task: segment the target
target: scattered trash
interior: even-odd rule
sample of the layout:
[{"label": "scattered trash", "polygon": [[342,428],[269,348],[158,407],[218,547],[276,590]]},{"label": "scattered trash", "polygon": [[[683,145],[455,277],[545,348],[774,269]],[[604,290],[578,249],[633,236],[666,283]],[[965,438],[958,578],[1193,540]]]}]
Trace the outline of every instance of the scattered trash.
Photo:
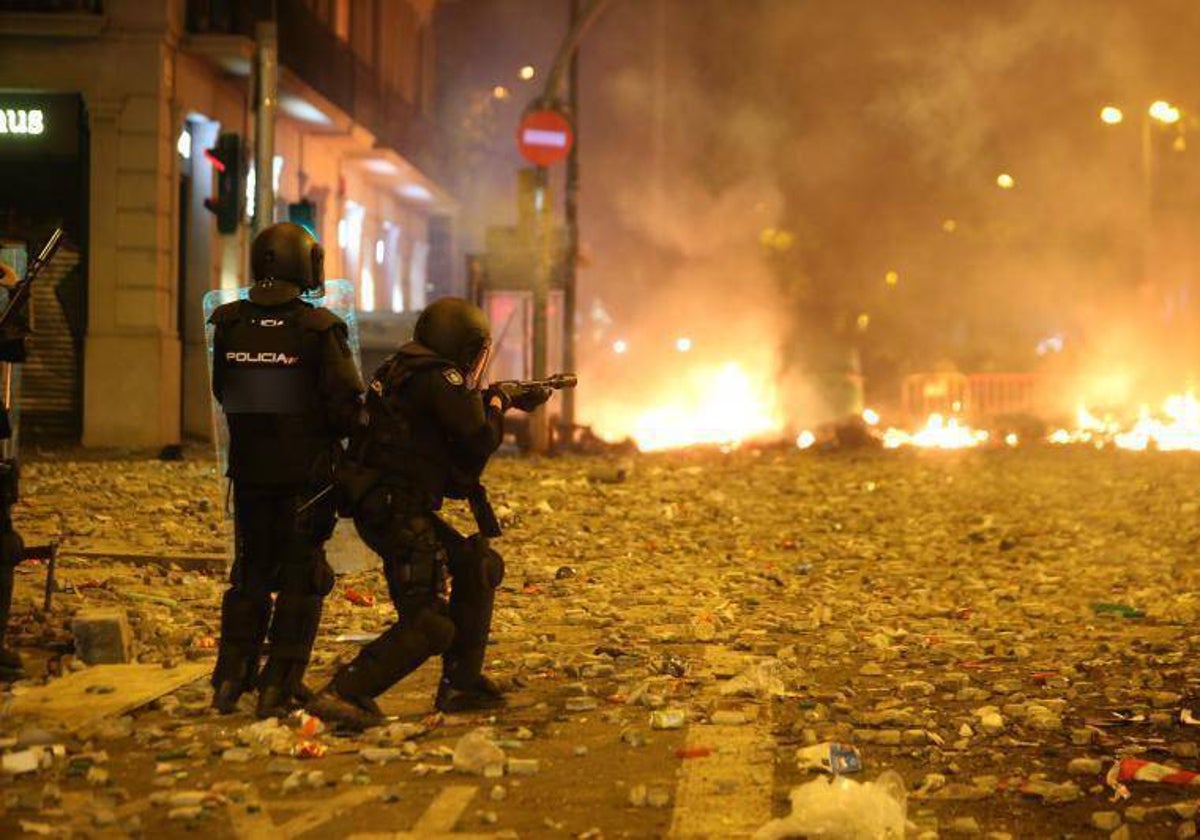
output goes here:
[{"label": "scattered trash", "polygon": [[506,757],[504,751],[492,741],[490,730],[482,728],[473,730],[460,738],[453,751],[453,768],[458,771],[475,775],[488,775],[489,770],[504,767]]},{"label": "scattered trash", "polygon": [[751,665],[741,673],[721,686],[720,693],[726,696],[744,696],[764,699],[774,697],[784,696],[787,690],[784,675],[785,665],[777,659],[768,659]]},{"label": "scattered trash", "polygon": [[345,596],[348,601],[356,606],[365,607],[374,607],[376,602],[374,594],[367,592],[358,590],[352,587],[345,588]]},{"label": "scattered trash", "polygon": [[1145,612],[1129,605],[1118,603],[1094,603],[1091,608],[1096,615],[1114,615],[1128,619],[1145,617]]},{"label": "scattered trash", "polygon": [[299,723],[299,731],[302,736],[308,738],[313,738],[325,732],[326,727],[323,721],[318,717],[303,710],[296,712]]},{"label": "scattered trash", "polygon": [[678,678],[684,678],[688,672],[688,661],[683,657],[673,654],[664,654],[655,667],[656,672],[663,675]]},{"label": "scattered trash", "polygon": [[796,753],[796,761],[801,770],[818,770],[837,775],[860,772],[863,768],[861,756],[858,750],[852,745],[829,742],[799,748]]},{"label": "scattered trash", "polygon": [[713,752],[712,748],[705,746],[695,746],[693,747],[681,747],[676,749],[674,753],[677,758],[684,759],[702,758],[711,756]]},{"label": "scattered trash", "polygon": [[1133,781],[1183,786],[1200,786],[1200,772],[1189,771],[1162,764],[1129,757],[1125,757],[1115,764],[1109,775],[1110,782],[1115,777],[1116,781],[1123,782]]},{"label": "scattered trash", "polygon": [[652,711],[649,717],[649,724],[652,729],[663,730],[680,729],[685,725],[687,718],[687,714],[685,710],[679,709],[668,709],[670,710]]},{"label": "scattered trash", "polygon": [[862,840],[866,838],[904,838],[906,830],[907,800],[904,780],[895,771],[885,771],[877,780],[862,783],[842,777],[819,778],[792,789],[790,796],[792,811],[790,815],[769,822],[754,834],[755,840],[780,840],[797,836],[818,837],[824,840]]},{"label": "scattered trash", "polygon": [[311,740],[306,740],[298,743],[293,747],[292,753],[294,757],[305,760],[322,758],[327,754],[327,747],[323,744],[319,742]]},{"label": "scattered trash", "polygon": [[540,761],[537,759],[515,758],[508,758],[506,767],[509,775],[520,776],[536,775],[540,769]]},{"label": "scattered trash", "polygon": [[36,747],[14,752],[3,754],[1,768],[5,774],[18,775],[37,771],[43,766],[49,766],[51,759],[49,751],[40,747]]}]

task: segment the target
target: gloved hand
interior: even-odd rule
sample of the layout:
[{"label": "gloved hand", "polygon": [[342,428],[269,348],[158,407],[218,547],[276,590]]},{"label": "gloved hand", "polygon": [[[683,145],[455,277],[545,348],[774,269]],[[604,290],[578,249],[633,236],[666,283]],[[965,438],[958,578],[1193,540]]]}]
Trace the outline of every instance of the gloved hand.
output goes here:
[{"label": "gloved hand", "polygon": [[553,392],[550,388],[543,386],[535,386],[523,390],[511,398],[511,406],[521,411],[529,412],[534,410],[548,400]]},{"label": "gloved hand", "polygon": [[493,385],[487,388],[483,394],[484,404],[495,407],[502,413],[512,407],[512,398],[503,388]]}]

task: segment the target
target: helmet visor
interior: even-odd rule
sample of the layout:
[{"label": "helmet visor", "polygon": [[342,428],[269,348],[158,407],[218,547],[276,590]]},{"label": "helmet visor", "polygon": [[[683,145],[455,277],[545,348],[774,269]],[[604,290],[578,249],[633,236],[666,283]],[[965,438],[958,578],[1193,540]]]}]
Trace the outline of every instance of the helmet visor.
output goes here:
[{"label": "helmet visor", "polygon": [[479,389],[481,386],[481,382],[488,369],[492,353],[492,344],[490,339],[485,341],[475,361],[467,375],[467,382],[469,387],[473,389]]}]

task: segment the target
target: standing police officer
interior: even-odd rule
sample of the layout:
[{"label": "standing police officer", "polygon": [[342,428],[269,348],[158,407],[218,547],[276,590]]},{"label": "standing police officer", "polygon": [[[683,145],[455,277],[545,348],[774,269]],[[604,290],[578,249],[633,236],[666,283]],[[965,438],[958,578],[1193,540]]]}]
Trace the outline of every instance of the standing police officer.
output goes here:
[{"label": "standing police officer", "polygon": [[[442,674],[435,705],[445,712],[503,705],[501,690],[482,672],[495,595],[504,571],[502,558],[479,533],[467,539],[436,515],[446,497],[463,498],[476,488],[483,468],[502,440],[504,412],[511,406],[528,412],[549,399],[550,389],[536,387],[514,398],[498,389],[478,390],[491,350],[490,326],[484,313],[465,299],[442,298],[425,309],[414,328],[414,341],[405,345],[379,368],[368,390],[366,420],[350,440],[348,471],[339,475],[344,503],[353,513],[357,529],[366,544],[380,556],[398,621],[339,671],[308,707],[316,714],[352,728],[364,728],[383,721],[374,699],[434,655],[442,655]],[[447,599],[447,572],[453,583]]]},{"label": "standing police officer", "polygon": [[[4,643],[13,600],[15,569],[24,558],[24,544],[13,523],[12,509],[18,500],[18,465],[15,457],[0,458],[0,682],[21,679],[25,674],[19,655]],[[16,364],[26,359],[26,339],[29,334],[27,307],[0,332],[0,364]],[[11,441],[14,434],[10,413],[11,392],[0,401],[0,441]],[[0,288],[10,295],[18,280],[15,271],[8,265],[0,263]],[[11,388],[11,368],[7,374]]]},{"label": "standing police officer", "polygon": [[[220,646],[212,679],[215,707],[224,714],[233,711],[242,692],[258,687],[257,714],[263,717],[284,713],[305,696],[302,682],[319,624],[323,598],[333,587],[333,576],[322,547],[332,533],[337,517],[327,489],[340,442],[353,429],[361,406],[362,384],[349,347],[347,326],[333,313],[300,300],[300,294],[323,288],[323,249],[302,226],[281,222],[263,230],[252,243],[251,266],[254,282],[248,298],[220,306],[209,319],[215,328],[213,343],[213,393],[225,412],[230,433],[228,478],[232,481],[236,543],[230,585],[223,598]],[[259,657],[265,639],[270,639],[269,659],[259,675]]]}]

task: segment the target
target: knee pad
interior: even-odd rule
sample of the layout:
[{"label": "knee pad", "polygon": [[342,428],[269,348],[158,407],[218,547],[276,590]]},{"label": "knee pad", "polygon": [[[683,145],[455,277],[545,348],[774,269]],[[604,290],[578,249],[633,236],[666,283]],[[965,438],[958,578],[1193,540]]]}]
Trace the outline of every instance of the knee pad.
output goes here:
[{"label": "knee pad", "polygon": [[496,550],[487,547],[483,562],[484,581],[493,589],[497,589],[502,584],[506,569],[503,557]]},{"label": "knee pad", "polygon": [[497,589],[501,584],[505,573],[505,565],[502,555],[490,546],[487,539],[475,534],[465,541],[452,557],[452,572],[458,585],[473,588]]}]

